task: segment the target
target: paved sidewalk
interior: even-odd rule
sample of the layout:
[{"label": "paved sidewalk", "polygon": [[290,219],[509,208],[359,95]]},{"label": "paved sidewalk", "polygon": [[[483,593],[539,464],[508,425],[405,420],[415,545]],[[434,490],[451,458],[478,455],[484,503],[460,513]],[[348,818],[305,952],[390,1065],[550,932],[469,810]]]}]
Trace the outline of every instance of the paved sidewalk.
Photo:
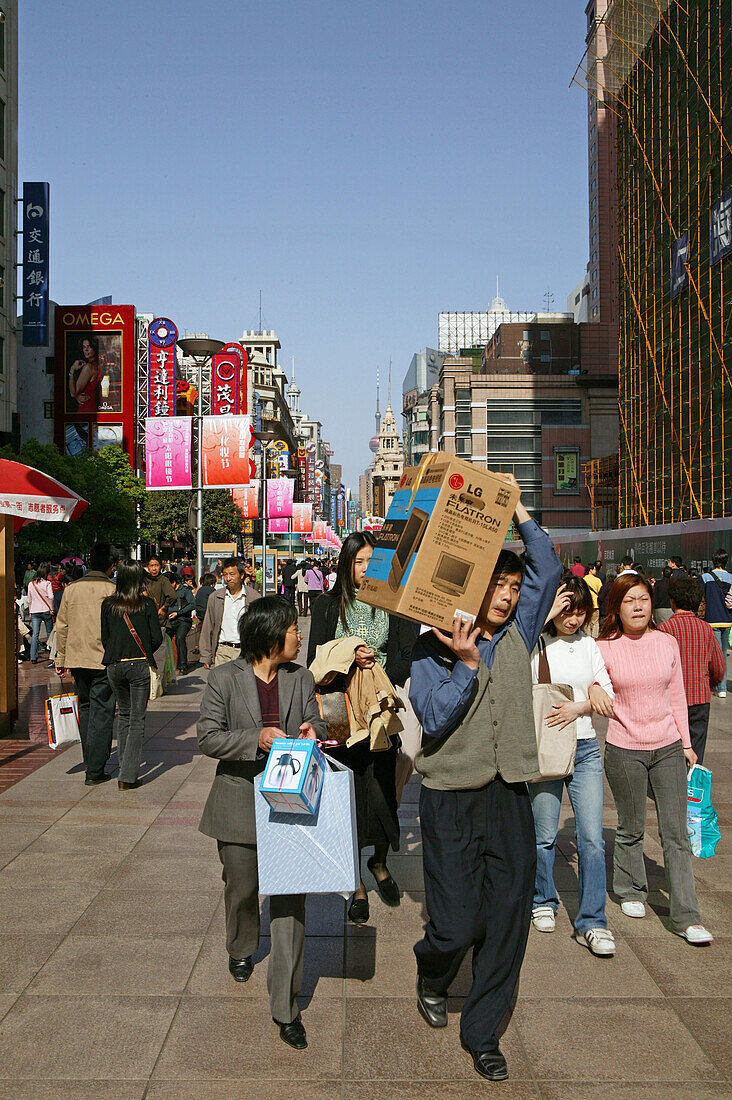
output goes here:
[{"label": "paved sidewalk", "polygon": [[[723,836],[714,859],[694,862],[703,918],[717,938],[710,948],[692,948],[668,932],[661,852],[650,802],[646,852],[653,889],[650,914],[644,921],[630,920],[609,900],[609,922],[619,944],[615,959],[599,960],[572,941],[569,917],[577,902],[577,873],[570,812],[564,807],[556,878],[563,903],[554,936],[531,933],[517,1006],[502,1043],[509,1063],[510,1081],[495,1087],[480,1081],[458,1043],[458,1015],[469,972],[464,968],[454,988],[448,1029],[430,1032],[415,1010],[413,945],[425,920],[416,779],[408,785],[401,809],[402,849],[389,864],[404,893],[400,909],[387,910],[372,890],[369,926],[346,926],[344,900],[334,897],[309,899],[303,1011],[310,1047],[298,1054],[282,1044],[268,1014],[264,964],[245,986],[232,982],[226,967],[220,870],[214,842],[196,831],[216,763],[197,753],[195,725],[203,678],[193,672],[149,710],[141,790],[119,793],[116,783],[85,788],[76,745],[0,793],[0,1099],[243,1100],[291,1097],[295,1100],[431,1100],[485,1096],[494,1087],[503,1098],[689,1100],[732,1096],[729,1030],[732,858],[729,854],[732,820],[732,700],[714,701],[708,757]],[[606,836],[611,849],[615,815],[607,793]],[[269,951],[265,905],[262,943],[256,960],[261,963]]]}]

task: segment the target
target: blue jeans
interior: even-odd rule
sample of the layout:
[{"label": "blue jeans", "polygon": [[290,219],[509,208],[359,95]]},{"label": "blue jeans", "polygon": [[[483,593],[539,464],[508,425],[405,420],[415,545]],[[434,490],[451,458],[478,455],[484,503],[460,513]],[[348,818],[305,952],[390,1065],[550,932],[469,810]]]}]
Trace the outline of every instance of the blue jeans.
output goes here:
[{"label": "blue jeans", "polygon": [[579,910],[575,923],[576,932],[583,933],[592,928],[608,928],[605,913],[606,889],[606,875],[602,826],[603,800],[603,778],[600,748],[595,738],[577,740],[574,774],[564,779],[529,784],[537,840],[537,868],[533,906],[550,906],[556,912],[559,906],[559,900],[553,877],[555,851],[563,789],[566,785],[575,817],[575,831],[578,853]]},{"label": "blue jeans", "polygon": [[[715,637],[719,643],[721,648],[723,657],[726,665],[727,659],[727,651],[730,633],[730,627],[727,626],[719,628],[713,628],[713,632]],[[715,685],[714,692],[727,691],[727,679],[726,674],[721,683]]]},{"label": "blue jeans", "polygon": [[32,632],[30,656],[32,661],[36,661],[38,656],[39,638],[41,623],[45,624],[47,638],[49,637],[53,628],[53,619],[50,612],[31,613]]},{"label": "blue jeans", "polygon": [[146,659],[142,658],[132,660],[115,662],[107,667],[107,677],[116,698],[118,713],[117,740],[119,764],[119,780],[126,783],[137,782],[145,728],[145,715],[149,699],[150,683],[150,670]]}]

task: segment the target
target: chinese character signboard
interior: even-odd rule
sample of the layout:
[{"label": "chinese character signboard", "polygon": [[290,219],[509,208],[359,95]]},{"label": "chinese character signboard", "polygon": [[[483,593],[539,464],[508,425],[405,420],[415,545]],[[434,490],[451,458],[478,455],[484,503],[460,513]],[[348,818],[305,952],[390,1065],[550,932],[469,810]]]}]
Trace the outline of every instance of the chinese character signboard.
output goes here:
[{"label": "chinese character signboard", "polygon": [[688,283],[688,272],[687,268],[688,258],[688,230],[672,243],[671,256],[671,266],[670,289],[672,297],[676,296]]},{"label": "chinese character signboard", "polygon": [[112,442],[120,442],[131,458],[133,453],[135,362],[135,307],[130,305],[103,307],[56,306],[55,315],[55,440],[60,450],[68,454],[76,454],[88,447],[100,448]]},{"label": "chinese character signboard", "polygon": [[23,184],[22,282],[23,286],[23,346],[44,347],[49,345],[48,322],[49,282],[49,185],[46,181]]},{"label": "chinese character signboard", "polygon": [[247,352],[241,344],[232,342],[224,345],[220,353],[229,355],[234,354],[238,355],[239,359],[239,401],[238,406],[235,411],[240,414],[248,414],[247,381],[247,365],[248,361]]},{"label": "chinese character signboard", "polygon": [[294,489],[294,482],[286,477],[282,479],[272,479],[267,482],[267,518],[289,518],[292,514]]},{"label": "chinese character signboard", "polygon": [[239,353],[235,351],[214,353],[212,360],[211,410],[213,415],[218,416],[238,415],[240,411],[240,378],[241,370]]},{"label": "chinese character signboard", "polygon": [[145,419],[145,480],[147,489],[186,489],[192,486],[191,467],[192,422],[190,417],[158,417]]},{"label": "chinese character signboard", "polygon": [[292,513],[292,531],[296,534],[311,534],[313,524],[312,517],[312,504],[306,503],[294,503]]},{"label": "chinese character signboard", "polygon": [[161,417],[176,416],[176,352],[177,328],[168,318],[156,318],[150,324],[148,330],[149,362],[149,378],[148,411],[150,417]]},{"label": "chinese character signboard", "polygon": [[284,473],[289,467],[289,450],[287,444],[284,440],[277,439],[270,442],[267,446],[268,454],[273,472],[272,476],[276,477],[280,474]]},{"label": "chinese character signboard", "polygon": [[578,494],[580,490],[579,481],[579,447],[554,447],[555,471],[555,484],[554,493]]},{"label": "chinese character signboard", "polygon": [[274,518],[267,521],[269,532],[273,534],[287,534],[289,530],[289,520],[286,518]]},{"label": "chinese character signboard", "polygon": [[710,265],[718,262],[732,251],[732,190],[729,190],[712,205],[710,215],[709,259]]},{"label": "chinese character signboard", "polygon": [[260,480],[250,481],[249,485],[239,488],[235,488],[232,492],[234,502],[240,509],[245,519],[254,519],[259,518],[259,509],[258,505]]},{"label": "chinese character signboard", "polygon": [[208,487],[233,487],[250,484],[250,466],[249,453],[252,437],[250,418],[246,416],[214,417],[203,417],[202,436],[202,448],[203,486]]},{"label": "chinese character signboard", "polygon": [[300,494],[304,499],[308,496],[309,486],[307,448],[298,446],[297,455],[298,483]]}]

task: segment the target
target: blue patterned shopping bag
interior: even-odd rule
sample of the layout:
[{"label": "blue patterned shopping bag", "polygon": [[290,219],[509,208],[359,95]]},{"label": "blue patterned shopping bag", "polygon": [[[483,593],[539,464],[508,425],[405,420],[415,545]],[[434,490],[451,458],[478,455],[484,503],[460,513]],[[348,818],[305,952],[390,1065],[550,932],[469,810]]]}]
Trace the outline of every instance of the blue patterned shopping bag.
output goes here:
[{"label": "blue patterned shopping bag", "polygon": [[687,778],[687,826],[692,853],[699,858],[709,858],[714,854],[716,846],[721,836],[718,826],[718,818],[711,799],[711,770],[696,764]]}]

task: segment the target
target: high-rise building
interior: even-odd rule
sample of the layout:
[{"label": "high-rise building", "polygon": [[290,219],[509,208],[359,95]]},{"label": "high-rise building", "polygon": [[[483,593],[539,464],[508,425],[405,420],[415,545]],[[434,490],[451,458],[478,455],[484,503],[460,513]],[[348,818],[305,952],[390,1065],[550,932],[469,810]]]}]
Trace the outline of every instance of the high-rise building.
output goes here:
[{"label": "high-rise building", "polygon": [[18,47],[17,0],[0,0],[0,444],[16,443],[19,438],[17,385],[17,352],[15,318],[15,301],[17,246],[16,228],[17,220],[15,199],[19,192],[18,171]]},{"label": "high-rise building", "polygon": [[386,516],[394,494],[398,486],[404,467],[404,455],[395,418],[390,403],[389,403],[381,421],[378,447],[370,471],[370,477],[372,488],[371,494],[374,513],[382,517]]},{"label": "high-rise building", "polygon": [[730,312],[732,308],[732,152],[728,122],[732,79],[732,7],[728,0],[619,0],[606,4],[596,3],[594,19],[598,65],[590,70],[589,95],[606,105],[616,137],[617,247],[619,270],[620,456],[620,522],[623,527],[722,517],[732,515],[732,383],[730,377]]},{"label": "high-rise building", "polygon": [[406,466],[416,466],[430,449],[429,410],[429,394],[432,386],[438,384],[440,368],[447,354],[431,348],[424,348],[413,356],[402,385],[402,413],[404,421],[404,440],[405,462]]}]

